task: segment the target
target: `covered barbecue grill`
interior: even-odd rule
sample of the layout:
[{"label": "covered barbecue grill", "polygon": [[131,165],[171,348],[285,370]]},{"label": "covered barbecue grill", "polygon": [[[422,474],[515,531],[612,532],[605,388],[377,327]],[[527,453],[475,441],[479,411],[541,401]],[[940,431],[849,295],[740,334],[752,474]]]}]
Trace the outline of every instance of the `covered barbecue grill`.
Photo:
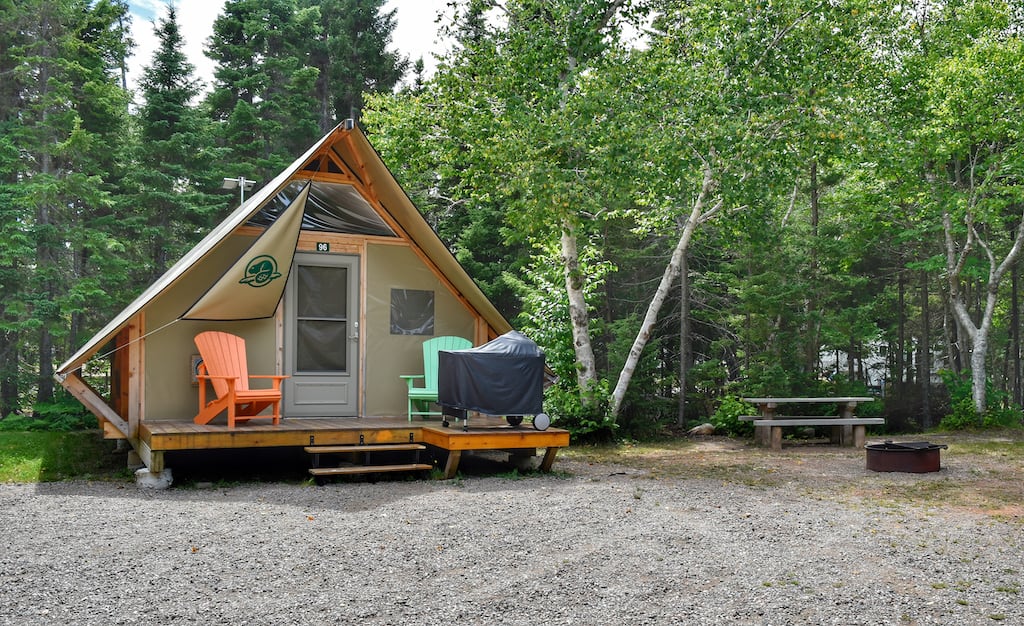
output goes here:
[{"label": "covered barbecue grill", "polygon": [[536,343],[518,331],[512,331],[476,348],[439,352],[438,399],[445,416],[444,425],[448,424],[447,415],[464,420],[464,427],[468,427],[467,414],[472,411],[490,415],[505,416],[511,426],[517,426],[525,415],[534,415],[534,427],[541,431],[547,428],[550,420],[542,413],[545,355]]}]

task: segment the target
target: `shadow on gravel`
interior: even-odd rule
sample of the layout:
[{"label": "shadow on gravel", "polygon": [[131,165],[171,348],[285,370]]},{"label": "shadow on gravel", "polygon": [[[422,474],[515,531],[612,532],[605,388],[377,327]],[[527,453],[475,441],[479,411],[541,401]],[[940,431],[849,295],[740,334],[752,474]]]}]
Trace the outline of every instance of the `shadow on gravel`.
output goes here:
[{"label": "shadow on gravel", "polygon": [[[308,470],[311,457],[300,448],[275,448],[168,452],[165,458],[166,466],[172,468],[175,486],[187,486],[214,484],[263,483],[305,483],[311,480]],[[507,474],[526,475],[535,474],[535,470],[522,470],[503,453],[473,453],[465,452],[460,460],[458,478],[489,476]],[[435,468],[435,473],[374,473],[333,478],[328,480],[326,484],[407,482],[416,479],[421,480],[435,478],[446,461],[445,452],[439,451],[433,455],[428,452],[423,457],[424,462],[431,463]],[[408,459],[400,457],[390,458],[382,452],[375,456],[375,463],[382,464],[408,462]],[[540,457],[536,457],[531,463],[535,467]]]},{"label": "shadow on gravel", "polygon": [[210,484],[218,484],[300,482],[308,479],[309,456],[299,447],[228,449],[222,450],[190,450],[165,453],[165,466],[172,470],[175,487],[181,487]]},{"label": "shadow on gravel", "polygon": [[[117,484],[127,498],[137,494],[153,497],[161,493],[174,494],[190,493],[201,499],[228,488],[271,487],[287,490],[327,491],[349,487],[371,487],[382,495],[389,491],[396,492],[399,485],[417,485],[428,488],[464,487],[481,478],[506,478],[515,481],[547,476],[535,469],[540,460],[539,456],[517,463],[501,452],[465,452],[461,459],[457,476],[451,480],[440,480],[441,470],[446,462],[446,452],[439,450],[429,450],[421,456],[422,462],[433,464],[434,470],[415,472],[382,472],[327,478],[322,485],[316,485],[308,472],[312,459],[302,448],[290,447],[241,449],[170,451],[165,454],[165,466],[172,471],[173,483],[168,492],[137,488],[130,471],[120,470],[123,482],[112,472],[109,480],[99,481]],[[410,459],[378,453],[373,460],[377,464],[404,463]],[[41,483],[36,487],[40,493],[55,492],[67,489],[48,490],[47,483]],[[93,480],[89,475],[64,476],[79,480]],[[126,454],[110,455],[123,465]]]},{"label": "shadow on gravel", "polygon": [[[533,470],[520,471],[501,453],[463,454],[458,475],[453,480],[437,480],[438,472],[421,472],[413,474],[381,473],[332,479],[321,485],[316,485],[308,474],[309,458],[301,448],[265,448],[241,450],[191,451],[168,454],[165,459],[174,476],[172,488],[165,490],[139,488],[130,477],[122,481],[100,481],[80,480],[35,484],[35,494],[46,497],[117,498],[154,502],[229,502],[352,512],[372,510],[403,500],[412,500],[440,492],[483,493],[527,491],[550,486],[552,481],[571,490],[572,482],[561,480],[557,470],[554,476]],[[435,460],[443,467],[445,458]]]}]

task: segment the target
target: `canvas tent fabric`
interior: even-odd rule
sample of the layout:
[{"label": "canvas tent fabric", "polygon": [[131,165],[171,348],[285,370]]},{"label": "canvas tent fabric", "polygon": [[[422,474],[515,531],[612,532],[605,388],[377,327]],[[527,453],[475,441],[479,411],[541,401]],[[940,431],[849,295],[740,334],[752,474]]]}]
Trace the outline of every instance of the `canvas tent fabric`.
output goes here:
[{"label": "canvas tent fabric", "polygon": [[343,126],[339,126],[316,143],[292,164],[266,185],[254,193],[166,272],[145,290],[65,362],[58,367],[56,374],[58,379],[79,368],[104,345],[108,342],[151,302],[190,272],[195,265],[214,250],[238,228],[246,223],[278,190],[289,182],[302,166],[338,133]]},{"label": "canvas tent fabric", "polygon": [[542,412],[545,365],[545,355],[536,343],[518,331],[510,331],[491,341],[476,348],[439,352],[438,403],[445,408],[474,411],[491,415],[536,415]]},{"label": "canvas tent fabric", "polygon": [[[470,304],[496,335],[510,330],[511,326],[472,280],[413,204],[359,128],[349,119],[328,133],[275,178],[255,192],[200,242],[99,331],[75,353],[57,368],[56,376],[59,381],[79,368],[95,355],[151,303],[185,277],[242,226],[255,222],[267,225],[271,222],[262,211],[282,191],[299,181],[309,179],[327,154],[346,165],[361,182],[372,187],[375,197],[372,208],[385,219],[390,234],[408,241],[419,256],[447,280],[456,294]],[[313,217],[323,228],[324,221],[309,212],[307,203],[304,228]]]},{"label": "canvas tent fabric", "polygon": [[281,299],[293,259],[311,182],[307,182],[283,214],[265,230],[253,244],[179,319],[222,321],[260,319],[273,316]]}]

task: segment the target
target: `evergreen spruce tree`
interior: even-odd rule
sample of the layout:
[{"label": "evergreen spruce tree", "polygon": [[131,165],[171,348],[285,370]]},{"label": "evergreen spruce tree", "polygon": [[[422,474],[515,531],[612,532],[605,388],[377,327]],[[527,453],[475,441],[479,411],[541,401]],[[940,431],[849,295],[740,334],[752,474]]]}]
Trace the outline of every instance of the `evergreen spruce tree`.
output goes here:
[{"label": "evergreen spruce tree", "polygon": [[319,23],[317,37],[309,39],[310,58],[319,71],[316,84],[316,93],[320,131],[326,132],[341,120],[347,118],[358,119],[367,92],[387,93],[394,89],[409,65],[407,60],[396,52],[388,49],[395,26],[395,10],[381,12],[385,0],[301,0],[304,5],[316,11]]},{"label": "evergreen spruce tree", "polygon": [[[5,288],[18,290],[14,298],[4,298],[4,360],[14,357],[26,361],[35,353],[34,366],[15,372],[11,361],[5,361],[3,376],[4,411],[25,403],[32,387],[38,404],[54,401],[54,362],[64,354],[86,320],[86,309],[101,310],[111,297],[103,278],[103,259],[111,257],[119,242],[111,240],[107,230],[111,213],[110,195],[118,178],[123,152],[126,94],[116,83],[113,70],[125,55],[124,5],[120,2],[75,0],[28,0],[18,3],[4,3],[0,16],[0,32],[4,33],[0,59],[4,72],[0,121],[5,130],[0,159],[0,193],[4,198],[5,255],[0,260],[5,276]],[[20,255],[31,248],[30,262]]]},{"label": "evergreen spruce tree", "polygon": [[265,183],[320,136],[317,120],[317,104],[313,94],[318,71],[309,65],[306,51],[309,39],[318,28],[312,11],[298,11],[294,0],[227,0],[221,15],[216,19],[206,54],[217,63],[213,88],[206,101],[216,125],[215,133],[225,150],[223,174],[233,177],[239,175]]},{"label": "evergreen spruce tree", "polygon": [[194,77],[194,66],[187,59],[182,49],[184,44],[175,7],[171,5],[165,18],[156,23],[153,29],[160,43],[150,65],[146,67],[140,84],[142,100],[138,115],[139,141],[132,180],[135,191],[130,200],[138,212],[131,218],[150,252],[144,261],[149,270],[142,279],[151,281],[160,275],[213,225],[217,209],[223,207],[224,196],[204,193],[202,189],[209,187],[214,155],[209,123],[193,103],[201,93],[201,85]]}]

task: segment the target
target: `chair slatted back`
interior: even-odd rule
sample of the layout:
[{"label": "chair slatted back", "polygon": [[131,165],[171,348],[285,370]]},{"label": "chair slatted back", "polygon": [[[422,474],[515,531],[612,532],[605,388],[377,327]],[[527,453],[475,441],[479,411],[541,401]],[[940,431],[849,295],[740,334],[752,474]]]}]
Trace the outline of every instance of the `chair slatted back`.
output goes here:
[{"label": "chair slatted back", "polygon": [[[237,378],[235,389],[239,391],[249,391],[249,380],[246,355],[245,340],[235,335],[218,331],[207,331],[197,335],[194,340],[199,350],[204,365],[211,376],[229,376]],[[211,383],[219,399],[228,393],[228,383],[222,379],[212,379]]]},{"label": "chair slatted back", "polygon": [[437,389],[438,383],[439,351],[468,349],[472,347],[472,341],[456,336],[439,336],[426,341],[423,345],[424,365],[424,386],[428,389]]}]

